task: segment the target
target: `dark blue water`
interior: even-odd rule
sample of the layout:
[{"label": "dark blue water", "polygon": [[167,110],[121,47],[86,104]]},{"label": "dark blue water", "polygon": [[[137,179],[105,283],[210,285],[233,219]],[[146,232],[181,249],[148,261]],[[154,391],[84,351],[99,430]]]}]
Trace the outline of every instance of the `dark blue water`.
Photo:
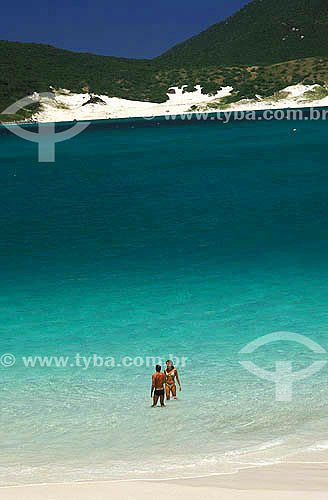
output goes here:
[{"label": "dark blue water", "polygon": [[[72,140],[56,145],[56,163],[37,163],[37,146],[10,135],[0,135],[1,180],[0,243],[1,293],[0,300],[0,353],[11,353],[17,358],[13,367],[1,367],[1,439],[3,454],[0,470],[2,484],[79,479],[149,477],[158,470],[166,477],[228,472],[247,464],[283,461],[325,448],[327,386],[327,369],[294,385],[292,402],[275,402],[275,385],[250,374],[239,363],[239,350],[253,339],[272,332],[290,331],[305,335],[328,349],[327,273],[328,237],[328,211],[326,154],[328,125],[324,122],[250,122],[179,124],[144,126],[132,122],[127,126],[94,125]],[[183,389],[176,402],[169,402],[165,410],[150,410],[151,366],[109,366],[25,367],[21,356],[68,356],[72,361],[77,352],[82,356],[122,357],[188,357],[185,366],[179,366]],[[303,346],[281,343],[261,348],[251,360],[272,371],[278,358],[293,360],[294,371],[308,366],[317,356]]]}]

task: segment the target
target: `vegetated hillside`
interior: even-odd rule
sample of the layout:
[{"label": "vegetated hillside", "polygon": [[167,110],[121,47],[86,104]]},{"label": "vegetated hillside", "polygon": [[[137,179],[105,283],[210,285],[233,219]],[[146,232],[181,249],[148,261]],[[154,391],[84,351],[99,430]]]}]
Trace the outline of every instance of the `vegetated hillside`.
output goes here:
[{"label": "vegetated hillside", "polygon": [[223,65],[258,64],[264,65],[276,63],[288,60],[328,55],[328,0],[254,0],[225,21],[217,23],[198,35],[174,47],[155,59],[161,64],[173,67],[189,65],[195,66],[215,64]]},{"label": "vegetated hillside", "polygon": [[[73,92],[89,92],[134,100],[158,102],[166,101],[169,87],[187,85],[187,91],[192,91],[197,84],[202,85],[204,94],[214,94],[223,86],[232,86],[235,93],[229,98],[232,102],[245,98],[253,98],[257,95],[269,96],[289,85],[300,83],[319,83],[323,85],[328,84],[328,0],[255,0],[225,21],[215,25],[199,35],[173,48],[161,56],[152,60],[127,59],[73,52],[41,44],[0,41],[0,112],[19,99],[35,92],[48,92],[50,87],[65,88]],[[31,108],[12,115],[0,115],[0,121],[24,119],[31,115]]]},{"label": "vegetated hillside", "polygon": [[269,96],[285,87],[299,83],[310,84],[318,83],[324,86],[328,80],[328,57],[317,57],[298,60],[288,61],[281,63],[264,66],[255,65],[249,66],[209,66],[202,68],[185,67],[169,70],[162,70],[156,74],[161,81],[174,82],[176,86],[189,85],[184,91],[192,91],[196,84],[200,84],[203,88],[203,94],[215,94],[222,86],[233,86],[236,100],[243,98],[251,98],[258,94],[262,96]]},{"label": "vegetated hillside", "polygon": [[[50,86],[69,89],[75,92],[80,92],[84,89],[99,93],[103,93],[119,97],[128,97],[132,99],[146,100],[152,98],[159,98],[160,88],[157,81],[153,81],[153,63],[148,60],[138,60],[101,56],[91,54],[77,53],[41,44],[0,41],[0,112],[13,102],[34,92],[48,92]],[[165,91],[160,98],[165,99]]]}]

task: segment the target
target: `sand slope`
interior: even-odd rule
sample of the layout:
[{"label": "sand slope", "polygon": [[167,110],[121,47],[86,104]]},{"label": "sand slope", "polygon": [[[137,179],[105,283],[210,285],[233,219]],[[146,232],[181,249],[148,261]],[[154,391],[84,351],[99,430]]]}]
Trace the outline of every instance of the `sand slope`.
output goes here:
[{"label": "sand slope", "polygon": [[[226,108],[220,107],[220,99],[231,94],[232,87],[224,87],[215,96],[211,96],[202,94],[200,85],[194,93],[183,92],[184,86],[182,88],[172,87],[173,94],[168,94],[168,100],[161,104],[128,100],[103,95],[99,96],[105,103],[89,104],[84,105],[89,99],[89,94],[72,94],[68,91],[57,93],[55,99],[41,98],[42,111],[32,117],[38,122],[55,122],[79,120],[113,119],[122,118],[145,117],[150,118],[154,116],[175,115],[191,112],[191,107],[196,105],[197,111],[216,112],[221,109],[225,112],[232,111],[239,111],[273,109],[328,106],[328,97],[314,101],[310,101],[304,96],[305,92],[315,89],[316,85],[305,86],[301,84],[285,88],[282,92],[287,94],[281,94],[282,98],[262,99],[260,97],[256,100],[243,100]],[[39,94],[34,94],[36,100]]]}]

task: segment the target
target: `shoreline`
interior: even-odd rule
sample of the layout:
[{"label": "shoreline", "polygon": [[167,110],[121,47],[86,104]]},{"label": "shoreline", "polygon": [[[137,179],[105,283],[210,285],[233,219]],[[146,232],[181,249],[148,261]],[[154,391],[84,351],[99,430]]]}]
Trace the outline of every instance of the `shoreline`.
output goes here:
[{"label": "shoreline", "polygon": [[[267,111],[282,111],[287,113],[289,111],[301,111],[306,113],[314,109],[321,110],[328,109],[328,101],[324,104],[318,104],[315,102],[305,105],[295,104],[295,106],[281,107],[266,107],[255,109],[247,109],[243,107],[231,109],[219,110],[203,112],[195,112],[175,114],[158,115],[151,117],[133,116],[129,117],[107,118],[98,118],[74,120],[52,121],[40,121],[34,120],[11,122],[0,122],[0,128],[4,129],[21,125],[35,127],[41,125],[45,126],[54,123],[58,126],[63,126],[78,123],[83,123],[90,122],[90,125],[99,123],[102,124],[110,124],[147,123],[151,124],[157,121],[172,123],[177,123],[181,122],[185,123],[196,122],[209,122],[218,121],[224,123],[228,121],[256,121]],[[254,113],[258,116],[253,120],[247,119],[246,113]],[[244,119],[238,118],[234,118],[234,114],[245,113]],[[227,121],[216,118],[218,115],[230,117]],[[263,121],[271,121],[275,118],[271,118]],[[280,119],[281,122],[288,118]],[[205,115],[204,119],[199,115]],[[327,112],[327,120],[328,118],[328,110]],[[305,121],[311,121],[307,119]]]},{"label": "shoreline", "polygon": [[322,500],[327,498],[328,480],[328,463],[296,463],[269,465],[244,469],[232,474],[223,474],[181,479],[142,479],[74,482],[68,483],[49,483],[0,487],[0,491],[6,494],[6,500],[53,500],[59,497],[64,500],[104,500],[108,498],[115,498],[115,500],[124,500],[128,498],[135,500],[155,498],[162,500],[169,494],[173,499],[184,498],[191,500],[199,500],[199,498],[229,500],[260,500],[264,497],[274,500]]},{"label": "shoreline", "polygon": [[328,107],[328,90],[318,85],[307,85],[300,84],[287,87],[274,95],[266,98],[259,96],[254,99],[245,99],[225,105],[226,100],[232,96],[233,87],[223,87],[214,95],[202,94],[202,88],[198,85],[194,92],[185,92],[183,87],[171,87],[167,96],[167,101],[163,103],[156,103],[130,100],[102,95],[96,96],[100,101],[96,103],[88,103],[91,97],[89,93],[75,94],[65,89],[53,92],[54,98],[45,97],[41,94],[35,93],[30,97],[32,102],[39,102],[42,109],[25,121],[0,123],[2,127],[13,126],[19,124],[32,125],[40,123],[65,123],[103,120],[107,121],[143,119],[149,121],[162,118],[170,120],[179,119],[183,116],[202,114],[222,114],[244,112],[257,112],[269,110],[278,110],[320,108]]}]

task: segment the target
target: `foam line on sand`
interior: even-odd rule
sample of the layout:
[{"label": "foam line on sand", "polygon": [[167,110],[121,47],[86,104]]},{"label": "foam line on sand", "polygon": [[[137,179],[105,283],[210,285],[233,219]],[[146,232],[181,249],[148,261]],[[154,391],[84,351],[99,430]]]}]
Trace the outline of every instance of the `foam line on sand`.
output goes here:
[{"label": "foam line on sand", "polygon": [[180,480],[163,481],[159,478],[155,481],[94,482],[62,484],[47,484],[27,486],[0,488],[0,496],[6,500],[106,500],[110,498],[116,500],[165,500],[169,499],[174,500],[197,500],[201,499],[208,500],[269,500],[327,500],[328,482],[328,464],[283,464],[251,469],[243,470],[236,474]]}]

